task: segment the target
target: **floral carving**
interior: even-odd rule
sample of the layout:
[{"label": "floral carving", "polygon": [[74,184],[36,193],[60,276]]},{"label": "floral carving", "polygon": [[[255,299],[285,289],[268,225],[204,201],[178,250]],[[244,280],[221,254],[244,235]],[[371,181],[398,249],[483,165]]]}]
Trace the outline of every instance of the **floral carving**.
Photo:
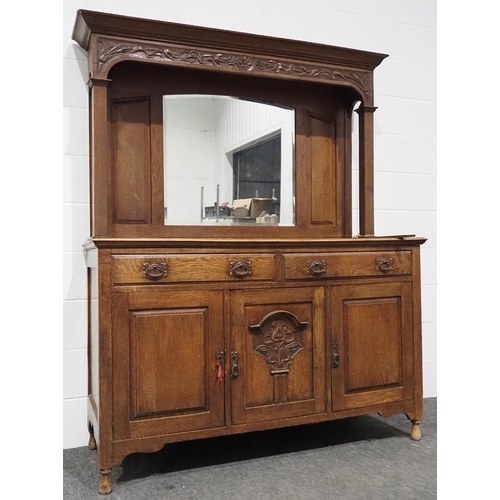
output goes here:
[{"label": "floral carving", "polygon": [[289,366],[294,356],[304,347],[302,343],[295,338],[296,333],[301,331],[307,328],[308,322],[300,322],[291,314],[285,311],[277,311],[264,317],[259,324],[250,326],[250,330],[259,333],[261,343],[256,346],[254,351],[265,358],[269,366],[271,374],[280,374],[289,372]]},{"label": "floral carving", "polygon": [[249,71],[253,70],[254,66],[255,66],[254,62],[252,58],[247,56],[239,56],[237,60],[237,65],[239,69]]},{"label": "floral carving", "polygon": [[240,54],[231,54],[171,46],[167,46],[163,44],[136,44],[105,39],[100,39],[99,64],[99,70],[101,74],[113,59],[124,56],[141,59],[150,59],[181,64],[209,66],[221,68],[231,68],[246,72],[255,72],[274,73],[298,77],[304,77],[316,79],[343,81],[355,85],[362,93],[367,93],[369,89],[369,72],[340,70],[324,66],[314,66],[310,64],[301,64],[285,60],[258,58]]}]

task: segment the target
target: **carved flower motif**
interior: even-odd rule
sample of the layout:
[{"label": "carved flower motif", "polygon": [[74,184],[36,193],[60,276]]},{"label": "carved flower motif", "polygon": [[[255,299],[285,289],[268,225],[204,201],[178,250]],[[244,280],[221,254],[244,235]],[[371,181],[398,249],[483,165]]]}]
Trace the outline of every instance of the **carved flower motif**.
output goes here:
[{"label": "carved flower motif", "polygon": [[229,66],[236,66],[237,64],[237,58],[234,56],[228,56],[227,58],[227,62]]},{"label": "carved flower motif", "polygon": [[273,322],[271,325],[271,329],[265,332],[263,337],[265,344],[280,342],[288,343],[292,342],[294,338],[292,329],[288,327],[289,326],[282,322]]},{"label": "carved flower motif", "polygon": [[239,56],[238,59],[237,64],[238,68],[245,70],[250,71],[254,68],[255,65],[253,59],[247,56]]},{"label": "carved flower motif", "polygon": [[291,325],[284,321],[275,321],[271,323],[270,328],[263,332],[263,344],[257,347],[255,351],[264,357],[268,363],[271,369],[271,374],[275,370],[287,370],[292,359],[303,347],[298,341],[295,341],[294,336],[295,331]]},{"label": "carved flower motif", "polygon": [[255,64],[255,68],[258,70],[263,71],[266,69],[265,63],[262,59],[258,59]]}]

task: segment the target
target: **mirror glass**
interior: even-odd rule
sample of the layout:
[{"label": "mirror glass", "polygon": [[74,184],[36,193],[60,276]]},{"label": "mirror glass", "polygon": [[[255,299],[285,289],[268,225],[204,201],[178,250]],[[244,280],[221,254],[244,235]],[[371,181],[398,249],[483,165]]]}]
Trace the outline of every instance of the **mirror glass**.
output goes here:
[{"label": "mirror glass", "polygon": [[164,220],[167,225],[253,224],[290,226],[295,224],[294,154],[295,135],[295,121],[293,109],[224,96],[204,95],[169,95],[163,97],[164,151]]}]

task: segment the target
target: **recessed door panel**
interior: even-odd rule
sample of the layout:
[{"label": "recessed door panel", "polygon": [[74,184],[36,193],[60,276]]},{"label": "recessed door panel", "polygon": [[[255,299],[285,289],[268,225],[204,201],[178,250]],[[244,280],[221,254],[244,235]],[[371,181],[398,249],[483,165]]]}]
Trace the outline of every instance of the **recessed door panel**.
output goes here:
[{"label": "recessed door panel", "polygon": [[231,322],[232,328],[231,348],[233,361],[237,363],[237,371],[233,373],[231,384],[231,405],[232,422],[236,424],[278,419],[317,413],[325,410],[324,386],[325,380],[322,370],[324,366],[324,293],[322,288],[233,291]]},{"label": "recessed door panel", "polygon": [[112,101],[113,141],[113,176],[115,185],[113,218],[115,223],[150,224],[151,220],[151,132],[150,101],[148,97],[126,99]]},{"label": "recessed door panel", "polygon": [[345,300],[344,305],[344,312],[347,324],[346,349],[348,356],[346,360],[346,393],[353,393],[375,387],[400,387],[402,383],[402,325],[400,319],[401,297],[376,297],[363,299]]},{"label": "recessed door panel", "polygon": [[222,292],[190,292],[162,293],[139,292],[135,293],[116,293],[113,302],[113,319],[116,333],[113,348],[114,407],[118,409],[114,414],[115,438],[146,436],[220,426],[224,424],[224,395],[223,380],[218,375],[218,355],[224,351],[222,314]]},{"label": "recessed door panel", "polygon": [[131,357],[130,376],[132,392],[131,417],[134,419],[146,416],[163,416],[172,415],[179,412],[207,410],[208,406],[208,393],[205,386],[206,380],[198,375],[205,372],[205,356],[199,356],[200,353],[207,353],[209,336],[207,316],[207,308],[178,309],[141,310],[129,312]]},{"label": "recessed door panel", "polygon": [[332,386],[333,390],[332,411],[404,400],[411,396],[411,384],[413,369],[412,347],[413,343],[411,297],[411,283],[388,283],[386,284],[368,284],[364,286],[335,286],[331,288],[332,306],[332,350],[336,350],[337,362],[332,365]]}]

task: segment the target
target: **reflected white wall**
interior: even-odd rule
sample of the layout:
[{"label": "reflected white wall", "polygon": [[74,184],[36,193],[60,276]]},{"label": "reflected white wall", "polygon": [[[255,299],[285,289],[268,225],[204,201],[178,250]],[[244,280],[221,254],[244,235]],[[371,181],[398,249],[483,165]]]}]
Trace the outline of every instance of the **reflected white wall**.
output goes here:
[{"label": "reflected white wall", "polygon": [[164,198],[167,211],[166,224],[199,224],[201,220],[201,189],[204,185],[206,200],[215,200],[216,193],[213,188],[213,180],[216,176],[217,150],[217,104],[214,99],[199,97],[175,97],[165,96],[163,100],[164,132]]}]

